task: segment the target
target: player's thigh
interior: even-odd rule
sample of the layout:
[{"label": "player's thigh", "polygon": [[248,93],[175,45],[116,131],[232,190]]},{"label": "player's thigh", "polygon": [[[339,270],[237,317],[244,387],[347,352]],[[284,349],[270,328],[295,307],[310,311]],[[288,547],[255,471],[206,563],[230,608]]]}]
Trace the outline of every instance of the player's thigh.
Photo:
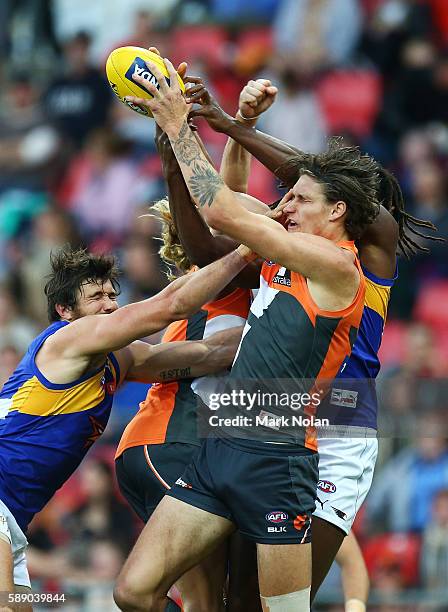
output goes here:
[{"label": "player's thigh", "polygon": [[221,611],[223,608],[223,595],[225,583],[227,575],[227,560],[228,542],[225,541],[201,562],[188,571],[177,581],[175,586],[179,590],[182,600],[184,610],[198,612],[202,610],[209,612]]},{"label": "player's thigh", "polygon": [[13,581],[14,563],[13,556],[10,542],[4,537],[0,535],[0,591],[5,591],[14,592],[14,579]]},{"label": "player's thigh", "polygon": [[342,529],[335,525],[314,515],[312,525],[312,575],[311,600],[312,602],[324,579],[328,573],[338,551],[346,535]]},{"label": "player's thigh", "polygon": [[242,536],[239,532],[235,532],[230,538],[229,547],[229,580],[227,598],[227,612],[261,612],[261,605],[259,597],[256,544],[248,539]]},{"label": "player's thigh", "polygon": [[186,572],[206,557],[234,531],[235,525],[229,520],[202,510],[170,496],[165,496],[160,503],[142,532],[120,574],[119,582],[123,583],[135,593],[168,589]]},{"label": "player's thigh", "polygon": [[303,590],[309,587],[311,583],[311,544],[285,544],[281,545],[257,544],[257,556],[260,594],[264,597],[269,597],[287,594]]}]

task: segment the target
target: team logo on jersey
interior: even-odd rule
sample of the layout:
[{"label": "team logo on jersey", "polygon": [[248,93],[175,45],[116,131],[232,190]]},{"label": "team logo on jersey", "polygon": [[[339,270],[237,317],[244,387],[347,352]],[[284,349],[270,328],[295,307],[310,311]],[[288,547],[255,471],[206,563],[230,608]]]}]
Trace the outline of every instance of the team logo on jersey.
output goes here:
[{"label": "team logo on jersey", "polygon": [[317,486],[317,488],[324,492],[325,493],[332,493],[336,492],[336,488],[337,489],[335,484],[329,481],[325,480],[319,480]]},{"label": "team logo on jersey", "polygon": [[282,511],[272,511],[265,515],[266,520],[273,523],[281,523],[287,520],[288,518],[288,514]]},{"label": "team logo on jersey", "polygon": [[302,529],[308,520],[308,516],[305,514],[301,514],[303,515],[297,515],[293,523],[295,529],[299,531],[302,530]]},{"label": "team logo on jersey", "polygon": [[105,426],[94,417],[90,416],[88,417],[92,427],[92,432],[86,440],[85,445],[84,443],[84,448],[90,448],[102,434],[104,432]]}]

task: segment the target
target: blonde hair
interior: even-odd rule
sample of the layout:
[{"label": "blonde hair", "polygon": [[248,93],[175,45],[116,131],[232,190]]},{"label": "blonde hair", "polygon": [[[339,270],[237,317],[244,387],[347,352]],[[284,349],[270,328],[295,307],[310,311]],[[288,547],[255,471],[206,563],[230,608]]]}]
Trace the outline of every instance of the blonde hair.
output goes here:
[{"label": "blonde hair", "polygon": [[181,272],[186,273],[192,268],[192,264],[186,254],[180,242],[176,227],[173,221],[169,205],[169,199],[163,198],[150,206],[150,211],[155,211],[162,224],[161,239],[162,245],[158,252],[162,260],[168,265],[167,276],[171,281],[177,277],[172,273],[171,267],[174,266]]}]

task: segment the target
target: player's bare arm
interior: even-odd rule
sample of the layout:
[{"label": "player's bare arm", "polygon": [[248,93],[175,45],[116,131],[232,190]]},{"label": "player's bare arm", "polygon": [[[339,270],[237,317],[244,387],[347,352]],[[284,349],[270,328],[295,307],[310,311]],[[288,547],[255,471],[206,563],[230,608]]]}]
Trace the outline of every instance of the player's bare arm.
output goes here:
[{"label": "player's bare arm", "polygon": [[[239,243],[225,236],[213,236],[208,226],[192,200],[184,180],[178,163],[173,151],[168,136],[157,126],[156,139],[156,144],[161,158],[164,177],[168,186],[169,201],[171,214],[182,246],[189,260],[200,267],[204,267],[235,249]],[[231,287],[246,287],[250,288],[257,287],[259,282],[259,265],[255,262],[250,264],[239,273],[231,283]]]},{"label": "player's bare arm", "polygon": [[[246,244],[250,249],[266,259],[270,259],[317,282],[329,285],[336,294],[341,290],[341,280],[344,279],[344,288],[350,285],[351,300],[354,296],[352,289],[358,285],[359,277],[354,265],[352,256],[341,249],[331,241],[319,236],[286,232],[285,228],[271,219],[247,211],[240,203],[237,196],[226,186],[219,175],[206,159],[199,147],[186,121],[189,110],[176,81],[173,77],[169,87],[156,65],[151,65],[151,69],[158,79],[160,90],[153,86],[147,86],[154,98],[150,100],[135,98],[130,99],[133,103],[146,105],[150,108],[157,122],[169,137],[191,195],[194,200],[202,209],[207,222],[231,237]],[[166,64],[170,74],[174,77],[174,68],[167,59]],[[344,203],[337,202],[336,208],[344,207]]]},{"label": "player's bare arm", "polygon": [[207,375],[218,372],[230,366],[234,357],[241,337],[242,326],[216,333],[205,340],[172,342],[152,345],[137,340],[116,353],[120,366],[123,378],[143,382],[164,382]]},{"label": "player's bare arm", "polygon": [[[249,252],[246,247],[241,247],[223,258],[198,271],[193,275],[187,275],[174,281],[157,295],[149,299],[122,307],[108,314],[96,314],[92,316],[84,316],[71,322],[51,336],[44,344],[35,361],[43,374],[51,381],[65,383],[75,379],[87,371],[95,367],[100,367],[105,354],[123,348],[135,340],[165,328],[170,322],[187,318],[216,295],[247,265]],[[63,313],[63,319],[67,317],[67,313]]]}]

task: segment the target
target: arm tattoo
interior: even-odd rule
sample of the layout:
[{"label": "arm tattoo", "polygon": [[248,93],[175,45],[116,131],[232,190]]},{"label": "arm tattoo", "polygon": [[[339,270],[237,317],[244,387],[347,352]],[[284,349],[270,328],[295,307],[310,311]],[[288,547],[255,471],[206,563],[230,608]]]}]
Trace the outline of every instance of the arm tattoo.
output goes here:
[{"label": "arm tattoo", "polygon": [[159,373],[159,378],[163,380],[163,381],[180,379],[190,377],[191,371],[191,367],[185,368],[178,368],[166,370]]},{"label": "arm tattoo", "polygon": [[185,121],[180,130],[177,138],[172,140],[172,144],[174,152],[179,162],[185,164],[191,168],[192,174],[187,181],[190,192],[201,208],[206,205],[211,206],[217,193],[224,185],[224,183],[212,165],[205,160],[201,149],[189,127]]},{"label": "arm tattoo", "polygon": [[215,198],[217,193],[224,185],[224,183],[218,174],[209,164],[203,163],[196,163],[192,169],[193,172],[191,176],[188,180],[189,187],[192,195],[197,201],[201,208],[206,205],[211,206]]},{"label": "arm tattoo", "polygon": [[182,126],[177,138],[173,142],[173,149],[179,161],[184,163],[189,166],[200,157],[200,149],[198,144],[192,133],[189,129],[186,121]]}]

